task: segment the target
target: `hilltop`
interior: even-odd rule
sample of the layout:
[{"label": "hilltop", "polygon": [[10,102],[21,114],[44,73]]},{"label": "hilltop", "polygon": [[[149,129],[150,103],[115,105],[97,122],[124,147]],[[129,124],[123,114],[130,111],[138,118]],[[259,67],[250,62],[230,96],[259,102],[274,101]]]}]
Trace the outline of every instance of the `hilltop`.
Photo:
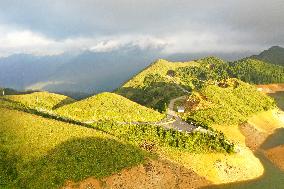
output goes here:
[{"label": "hilltop", "polygon": [[70,104],[58,108],[55,112],[60,115],[66,117],[81,121],[103,121],[110,120],[124,122],[149,122],[160,121],[165,116],[149,108],[143,107],[143,106],[131,101],[126,98],[116,94],[112,93],[105,92]]},{"label": "hilltop", "polygon": [[172,98],[181,96],[185,93],[183,91],[176,82],[172,80],[172,78],[167,75],[168,71],[177,69],[177,68],[189,66],[189,67],[198,66],[198,63],[193,61],[187,62],[171,62],[163,59],[159,59],[143,70],[116,90],[115,92],[145,106],[153,108],[161,112],[166,110],[166,105]]},{"label": "hilltop", "polygon": [[52,110],[69,103],[75,102],[75,100],[71,98],[64,95],[57,94],[53,93],[45,92],[34,92],[29,94],[11,95],[5,96],[4,98],[12,101],[20,103],[25,106],[31,108],[45,110]]},{"label": "hilltop", "polygon": [[265,83],[277,83],[284,82],[284,67],[275,65],[252,59],[247,59],[234,62],[228,62],[216,57],[207,57],[205,58],[189,62],[172,62],[164,60],[159,60],[154,63],[128,81],[118,89],[115,92],[119,94],[148,107],[151,107],[160,111],[165,111],[170,99],[185,95],[190,91],[199,90],[208,85],[222,85],[228,79],[235,78],[254,84]]},{"label": "hilltop", "polygon": [[254,55],[250,58],[256,59],[267,62],[273,64],[284,66],[284,48],[279,46],[273,46],[267,50],[265,50],[258,55]]}]

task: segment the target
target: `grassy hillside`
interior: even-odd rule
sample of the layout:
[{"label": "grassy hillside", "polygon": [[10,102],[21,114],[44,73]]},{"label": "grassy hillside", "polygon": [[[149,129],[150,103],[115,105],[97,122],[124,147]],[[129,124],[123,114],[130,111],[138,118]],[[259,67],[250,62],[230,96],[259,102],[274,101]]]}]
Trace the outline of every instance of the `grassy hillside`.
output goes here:
[{"label": "grassy hillside", "polygon": [[131,87],[132,88],[142,88],[145,86],[144,81],[145,77],[146,77],[149,75],[153,75],[157,74],[162,76],[166,76],[169,69],[170,70],[175,70],[176,68],[188,66],[196,66],[199,64],[194,61],[186,62],[171,62],[163,59],[159,59],[143,70],[138,74],[124,84],[122,87],[125,88]]},{"label": "grassy hillside", "polygon": [[227,85],[226,87],[222,86],[212,85],[205,85],[201,90],[197,92],[192,94],[187,102],[187,109],[188,113],[183,116],[190,121],[194,120],[195,121],[206,125],[219,124],[225,124],[229,125],[236,124],[246,121],[249,117],[257,112],[265,111],[275,107],[275,101],[271,98],[266,95],[259,92],[257,90],[255,87],[240,81],[236,79],[230,79],[225,82]]},{"label": "grassy hillside", "polygon": [[[92,176],[98,178],[106,177],[127,167],[131,167],[144,162],[145,158],[155,157],[141,149],[145,149],[151,152],[162,152],[176,150],[180,153],[187,152],[200,153],[211,152],[231,153],[234,149],[234,145],[227,140],[222,133],[216,133],[214,136],[207,133],[182,133],[172,130],[167,130],[161,127],[150,125],[130,125],[105,122],[95,123],[87,129],[81,125],[76,125],[43,117],[34,114],[39,113],[31,111],[30,113],[20,111],[21,104],[6,100],[0,99],[0,174],[0,186],[6,188],[58,188],[64,184],[67,180],[79,181]],[[107,93],[101,95],[103,99],[113,97],[114,94]],[[131,108],[137,108],[137,105]]]},{"label": "grassy hillside", "polygon": [[280,83],[284,83],[284,67],[279,65],[276,65],[261,61],[262,60],[252,59],[245,59],[230,63],[230,65],[228,68],[228,73],[229,71],[231,77],[235,77],[240,79],[243,81],[255,84],[261,84]]},{"label": "grassy hillside", "polygon": [[160,114],[160,113],[148,108],[144,107],[121,96],[113,93],[109,93],[105,92],[107,93],[102,93],[88,98],[71,104],[60,107],[56,111],[59,115],[81,121],[104,121],[109,120],[125,122],[136,122],[134,121],[144,122],[148,121],[149,122],[158,121],[164,118],[164,115]]},{"label": "grassy hillside", "polygon": [[211,85],[221,85],[224,80],[231,78],[236,78],[253,84],[266,83],[280,83],[284,82],[284,67],[267,63],[259,60],[251,59],[245,59],[234,62],[227,62],[215,57],[207,57],[202,59],[196,60],[193,62],[183,62],[185,63],[177,62],[169,62],[165,60],[159,60],[134,77],[117,90],[116,93],[117,93],[143,105],[159,110],[161,112],[166,110],[167,105],[172,98],[182,96],[187,94],[180,87],[189,91],[194,90],[198,91],[202,89],[204,85],[208,84]]},{"label": "grassy hillside", "polygon": [[224,79],[231,78],[237,78],[243,81],[248,82],[254,84],[277,83],[284,83],[284,67],[267,63],[260,60],[252,59],[243,59],[238,61],[232,62],[226,62],[220,59],[213,57],[209,57],[207,58],[201,59],[197,61],[201,65],[198,67],[186,67],[178,68],[177,71],[178,75],[185,83],[193,85],[195,84],[200,84],[199,80],[204,81],[210,80],[213,81],[220,81]]},{"label": "grassy hillside", "polygon": [[[171,62],[164,60],[160,59],[155,62],[135,76],[121,87],[114,92],[143,105],[153,108],[160,111],[160,112],[165,111],[167,103],[173,98],[181,96],[185,94],[179,87],[179,81],[175,81],[171,79],[168,75],[169,70],[172,71],[177,69],[177,68],[189,66],[189,67],[198,66],[199,64],[193,61],[189,62]],[[186,86],[183,87],[187,88]]]},{"label": "grassy hillside", "polygon": [[68,104],[74,102],[75,102],[75,100],[69,97],[62,95],[52,93],[44,92],[35,92],[30,94],[14,95],[10,95],[3,97],[5,98],[13,101],[18,102],[30,108],[46,110],[51,110],[64,105],[64,104]]},{"label": "grassy hillside", "polygon": [[0,108],[0,167],[0,188],[58,188],[63,185],[66,180],[73,180],[78,181],[86,178],[92,176],[99,178],[107,176],[119,171],[124,168],[136,165],[143,162],[146,155],[146,153],[134,146],[120,141],[111,136],[95,130],[44,118],[34,115],[22,112]]}]

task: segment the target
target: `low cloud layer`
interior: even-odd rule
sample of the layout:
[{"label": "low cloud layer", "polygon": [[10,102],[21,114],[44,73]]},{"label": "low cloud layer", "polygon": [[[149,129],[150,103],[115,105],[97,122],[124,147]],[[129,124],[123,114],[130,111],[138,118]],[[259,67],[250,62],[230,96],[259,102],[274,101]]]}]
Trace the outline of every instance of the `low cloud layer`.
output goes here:
[{"label": "low cloud layer", "polygon": [[219,0],[215,1],[209,0],[192,1],[188,0],[173,1],[169,0],[144,1],[124,0],[107,0],[103,1],[95,0],[44,0],[40,1],[34,0],[11,0],[0,2],[0,57],[15,53],[52,54],[57,54],[65,51],[85,49],[101,52],[115,50],[129,44],[143,48],[153,48],[158,49],[165,53],[195,53],[216,52],[227,53],[263,50],[273,45],[284,45],[284,0],[269,1],[265,0]]}]

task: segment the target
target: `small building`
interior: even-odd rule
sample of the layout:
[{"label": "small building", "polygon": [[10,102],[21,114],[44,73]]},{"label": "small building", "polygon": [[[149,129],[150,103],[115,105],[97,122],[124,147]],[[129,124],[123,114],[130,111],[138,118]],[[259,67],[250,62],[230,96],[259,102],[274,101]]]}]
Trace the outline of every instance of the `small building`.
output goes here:
[{"label": "small building", "polygon": [[184,113],[185,112],[185,108],[183,106],[179,106],[178,105],[177,110],[179,113]]}]

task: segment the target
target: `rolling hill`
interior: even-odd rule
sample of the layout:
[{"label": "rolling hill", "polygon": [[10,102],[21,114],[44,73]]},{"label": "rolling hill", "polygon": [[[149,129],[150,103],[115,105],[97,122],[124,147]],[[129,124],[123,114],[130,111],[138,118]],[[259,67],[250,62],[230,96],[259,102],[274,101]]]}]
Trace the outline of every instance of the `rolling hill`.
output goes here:
[{"label": "rolling hill", "polygon": [[[77,182],[89,177],[94,177],[99,179],[104,178],[120,171],[125,168],[129,168],[144,163],[149,158],[156,158],[159,152],[164,158],[167,153],[172,154],[194,152],[192,153],[218,152],[222,154],[232,153],[234,145],[226,140],[225,136],[218,133],[214,136],[204,133],[180,133],[176,131],[165,129],[162,127],[150,125],[139,125],[119,124],[112,122],[102,122],[89,125],[87,129],[84,124],[71,124],[61,120],[61,121],[56,120],[52,117],[37,115],[38,112],[27,112],[17,108],[12,100],[0,97],[0,142],[0,184],[5,188],[61,188],[66,182],[71,180]],[[139,116],[145,118],[149,118],[143,114],[148,113],[157,119],[161,114],[152,110],[148,109],[115,94],[107,93],[101,94],[84,100],[60,107],[58,111],[69,110],[72,115],[72,108],[78,107],[87,112],[94,105],[99,105],[101,110],[112,119],[113,112],[122,114],[120,118],[127,116],[125,110],[138,110],[138,112],[132,113],[129,116]],[[21,95],[20,99],[23,104],[29,98],[34,99],[35,94],[28,94],[24,99]],[[47,108],[54,107],[54,101],[50,101],[50,104],[43,104]],[[41,98],[45,97],[48,99],[55,94],[41,94]],[[114,108],[109,112],[107,112],[109,107]],[[35,104],[33,100],[26,102]]]},{"label": "rolling hill", "polygon": [[0,184],[1,188],[60,188],[68,180],[78,181],[93,176],[100,178],[108,176],[118,172],[124,168],[131,167],[143,163],[148,155],[140,149],[128,143],[123,142],[112,136],[96,130],[41,117],[36,115],[0,107],[0,142]]},{"label": "rolling hill", "polygon": [[184,91],[201,90],[203,86],[220,84],[227,79],[232,78],[236,78],[253,84],[264,83],[275,83],[284,82],[284,67],[267,63],[253,59],[246,59],[234,62],[227,62],[216,57],[205,57],[207,58],[200,59],[190,62],[171,62],[164,60],[159,60],[157,61],[135,76],[119,88],[115,92],[145,106],[153,108],[161,111],[165,111],[170,99],[188,94]]},{"label": "rolling hill", "polygon": [[254,55],[250,58],[258,59],[259,60],[273,64],[284,66],[284,48],[279,46],[274,46],[266,50],[265,50],[258,55]]},{"label": "rolling hill", "polygon": [[124,122],[150,122],[159,121],[165,117],[165,116],[151,109],[144,107],[121,96],[116,94],[112,93],[105,92],[70,104],[58,108],[55,112],[60,115],[66,117],[85,122],[88,121],[104,121],[108,120]]},{"label": "rolling hill", "polygon": [[3,97],[6,99],[16,102],[20,103],[25,106],[31,108],[41,110],[52,110],[69,103],[75,102],[75,100],[71,98],[66,96],[53,93],[43,92],[35,92],[28,94],[14,95],[10,95]]},{"label": "rolling hill", "polygon": [[258,112],[266,111],[272,109],[276,107],[275,101],[271,98],[264,94],[259,92],[256,87],[243,82],[237,79],[228,79],[222,82],[222,86],[214,85],[208,85],[204,86],[201,90],[197,91],[190,95],[185,103],[186,108],[186,112],[183,118],[188,120],[188,122],[193,121],[207,125],[211,126],[215,124],[222,125],[229,125],[240,124],[248,120],[248,118]]},{"label": "rolling hill", "polygon": [[188,67],[198,66],[198,63],[193,61],[189,62],[170,62],[166,60],[159,59],[143,70],[116,90],[115,92],[145,106],[153,108],[159,110],[160,112],[165,111],[166,105],[172,98],[181,96],[185,93],[179,86],[179,82],[175,82],[171,77],[168,77],[167,72],[170,70],[174,70],[178,68],[183,67],[190,66]]},{"label": "rolling hill", "polygon": [[[274,81],[275,75],[268,77],[270,73],[280,73],[282,67],[253,59],[242,60],[238,62],[227,62],[214,56],[187,62],[172,62],[160,59],[143,70],[127,82],[113,93],[106,92],[78,101],[73,100],[67,96],[44,92],[35,92],[30,94],[8,95],[0,98],[0,154],[0,175],[1,179],[0,184],[8,188],[57,188],[62,187],[65,182],[71,180],[76,182],[91,177],[102,179],[125,168],[129,168],[140,164],[145,164],[146,159],[161,157],[176,162],[217,183],[228,182],[255,178],[263,174],[262,164],[245,145],[245,138],[241,133],[237,126],[257,112],[262,112],[275,108],[275,102],[252,85],[240,81],[247,79],[241,77],[241,73],[250,76],[247,81],[252,83],[265,82],[259,78],[266,74],[265,81]],[[208,132],[193,132],[187,133],[150,124],[164,118],[165,115],[154,110],[165,111],[170,99],[187,95],[186,112],[181,117],[189,123],[194,121],[199,127],[210,128]],[[17,107],[21,105],[27,107],[31,110],[36,109],[39,111],[28,111]],[[137,122],[151,122],[147,124],[134,124]],[[70,123],[65,118],[78,121]],[[254,61],[251,64],[244,61]],[[42,109],[46,114],[41,114]]]}]

